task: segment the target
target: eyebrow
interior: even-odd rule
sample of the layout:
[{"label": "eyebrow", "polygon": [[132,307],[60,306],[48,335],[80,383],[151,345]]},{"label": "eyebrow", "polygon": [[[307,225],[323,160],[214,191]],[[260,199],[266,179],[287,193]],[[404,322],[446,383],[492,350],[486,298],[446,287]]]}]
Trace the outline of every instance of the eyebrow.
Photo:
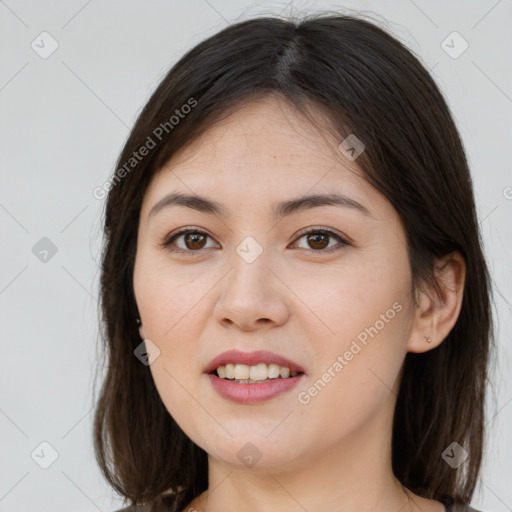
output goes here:
[{"label": "eyebrow", "polygon": [[[325,194],[315,194],[284,201],[273,205],[271,212],[272,218],[277,219],[291,215],[298,212],[317,207],[333,205],[349,208],[359,212],[366,216],[372,217],[370,211],[364,206],[355,200],[343,195],[335,193],[329,193]],[[222,204],[199,195],[175,192],[167,195],[157,202],[150,210],[148,217],[152,217],[164,209],[174,206],[182,206],[193,209],[197,211],[220,216],[227,217],[229,212]]]}]

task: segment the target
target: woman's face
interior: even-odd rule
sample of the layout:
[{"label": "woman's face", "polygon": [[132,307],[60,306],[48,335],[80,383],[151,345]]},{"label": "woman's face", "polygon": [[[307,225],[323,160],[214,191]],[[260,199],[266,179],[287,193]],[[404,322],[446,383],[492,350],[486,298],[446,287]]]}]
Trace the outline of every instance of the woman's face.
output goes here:
[{"label": "woman's face", "polygon": [[[211,129],[173,159],[153,178],[142,203],[134,277],[134,291],[143,326],[141,334],[161,351],[149,367],[165,407],[188,436],[218,462],[265,469],[292,468],[313,463],[321,454],[356,456],[363,443],[389,441],[395,397],[413,318],[410,271],[403,227],[393,206],[359,175],[357,164],[336,148],[342,141],[333,139],[329,146],[316,130],[286,105],[270,98],[247,105]],[[224,352],[235,349],[242,352],[268,351],[290,360],[304,370],[276,394],[276,379],[264,384],[232,383],[207,373],[210,362]],[[150,212],[167,194],[199,195],[221,208],[215,212],[198,202],[167,204]],[[336,204],[305,201],[308,196],[329,194],[347,197]],[[266,376],[257,372],[265,369],[254,360],[248,376]],[[197,233],[179,235],[165,247],[164,242],[186,227]],[[277,208],[280,204],[299,200],[299,207]],[[238,378],[246,378],[244,366],[233,368]]]}]

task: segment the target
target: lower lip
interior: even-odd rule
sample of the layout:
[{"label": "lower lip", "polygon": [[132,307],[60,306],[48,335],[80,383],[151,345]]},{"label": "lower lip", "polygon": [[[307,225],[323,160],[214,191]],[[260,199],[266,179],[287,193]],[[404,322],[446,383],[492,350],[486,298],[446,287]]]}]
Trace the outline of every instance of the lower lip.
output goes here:
[{"label": "lower lip", "polygon": [[256,384],[244,383],[237,383],[218,377],[213,374],[208,374],[211,383],[216,392],[223,398],[242,404],[251,404],[263,402],[271,399],[291,389],[298,384],[301,379],[306,374],[302,374],[284,379],[282,378],[273,379],[269,381]]}]

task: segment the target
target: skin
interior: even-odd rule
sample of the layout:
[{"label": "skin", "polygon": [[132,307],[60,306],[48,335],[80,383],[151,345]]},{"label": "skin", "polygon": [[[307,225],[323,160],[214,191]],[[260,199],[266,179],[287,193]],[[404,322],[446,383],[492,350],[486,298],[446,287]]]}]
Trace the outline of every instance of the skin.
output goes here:
[{"label": "skin", "polygon": [[[405,353],[422,352],[436,348],[453,328],[460,311],[465,273],[464,261],[456,252],[439,261],[439,276],[445,291],[440,298],[425,290],[413,298],[405,234],[398,214],[389,201],[364,180],[355,160],[351,162],[336,148],[341,140],[324,138],[298,113],[272,96],[248,104],[212,128],[172,159],[157,173],[146,192],[141,209],[134,277],[134,291],[142,322],[139,335],[157,345],[161,353],[149,367],[165,407],[188,436],[208,453],[209,488],[183,510],[205,512],[246,510],[249,502],[251,511],[406,511],[443,512],[443,504],[405,491],[391,471],[392,420]],[[233,348],[244,351],[271,350],[300,364],[307,373],[298,387],[262,404],[242,405],[224,399],[215,392],[203,370],[212,357]],[[342,193],[364,205],[372,215],[366,216],[351,208],[330,205],[313,208],[276,221],[268,214],[273,203],[321,191]],[[365,329],[371,326],[397,302],[403,307],[343,368],[306,404],[298,403],[298,394],[309,389]],[[163,196],[175,191],[200,194],[223,204],[230,214],[223,217],[176,205],[149,216],[149,211]],[[168,248],[159,246],[171,233],[189,225],[209,235],[201,244],[180,237]],[[308,227],[333,229],[353,245],[342,245],[334,236],[316,243],[298,232]],[[264,250],[254,262],[248,264],[235,250],[247,236],[252,236]],[[249,441],[261,452],[261,459],[250,468],[243,464],[236,453]],[[324,250],[336,246],[340,249],[328,254]]]}]

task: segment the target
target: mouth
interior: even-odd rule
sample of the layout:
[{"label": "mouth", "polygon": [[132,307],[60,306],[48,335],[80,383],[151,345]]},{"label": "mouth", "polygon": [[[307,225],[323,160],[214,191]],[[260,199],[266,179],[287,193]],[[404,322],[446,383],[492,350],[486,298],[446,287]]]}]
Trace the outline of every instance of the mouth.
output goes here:
[{"label": "mouth", "polygon": [[291,390],[305,378],[305,373],[298,373],[294,376],[290,376],[286,378],[281,377],[256,381],[249,379],[233,379],[221,378],[216,375],[216,371],[207,375],[207,376],[213,388],[219,396],[226,400],[240,404],[250,405],[268,401]]},{"label": "mouth", "polygon": [[287,367],[278,365],[274,363],[269,365],[262,363],[252,366],[241,364],[232,364],[222,365],[215,369],[210,374],[229,381],[240,384],[258,384],[278,379],[289,379],[299,375],[303,375],[303,372],[292,371]]},{"label": "mouth", "polygon": [[243,380],[249,379],[254,380],[263,380],[267,378],[288,378],[291,373],[306,373],[304,369],[296,363],[285,357],[275,353],[263,350],[251,352],[245,352],[237,350],[230,350],[220,354],[210,361],[204,369],[204,373],[212,373],[216,371],[218,377],[223,378]]},{"label": "mouth", "polygon": [[212,360],[204,371],[214,389],[222,398],[242,404],[253,404],[271,399],[291,389],[304,379],[306,374],[302,367],[286,358],[277,354],[265,351],[259,351],[250,353],[233,350],[221,354]]}]

